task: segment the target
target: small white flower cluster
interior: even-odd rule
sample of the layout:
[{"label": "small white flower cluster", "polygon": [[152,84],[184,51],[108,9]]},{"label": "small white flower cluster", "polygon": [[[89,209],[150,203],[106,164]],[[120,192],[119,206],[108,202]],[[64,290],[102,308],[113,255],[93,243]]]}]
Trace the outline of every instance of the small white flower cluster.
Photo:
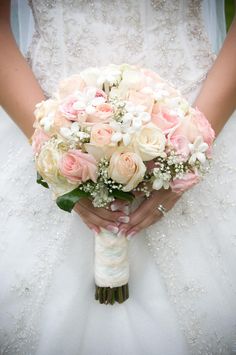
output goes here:
[{"label": "small white flower cluster", "polygon": [[156,160],[155,164],[155,168],[153,170],[153,177],[154,175],[153,183],[153,187],[156,191],[162,188],[167,189],[170,187],[170,183],[173,179],[174,178],[179,179],[183,178],[184,174],[188,171],[190,171],[189,166],[188,164],[181,161],[179,161],[179,157],[172,151],[171,151],[169,157],[168,155],[166,159],[160,157]]},{"label": "small white flower cluster", "polygon": [[151,121],[151,117],[149,113],[145,111],[145,107],[141,105],[135,105],[131,102],[127,102],[124,107],[126,112],[125,112],[120,120],[111,122],[111,126],[115,132],[112,136],[111,139],[113,143],[123,142],[124,146],[128,146],[131,142],[132,138],[132,135],[141,130],[143,125]]},{"label": "small white flower cluster", "polygon": [[121,191],[123,186],[122,184],[117,183],[109,177],[108,170],[109,164],[109,160],[105,158],[102,158],[98,165],[98,178],[96,183],[88,182],[85,183],[80,186],[80,190],[90,194],[90,197],[91,195],[93,201],[93,205],[96,207],[107,207],[110,202],[114,201],[114,196],[113,198],[112,193],[115,189],[117,191]]},{"label": "small white flower cluster", "polygon": [[89,142],[90,136],[89,132],[87,131],[86,133],[86,129],[81,127],[78,122],[73,122],[70,127],[62,127],[60,128],[60,132],[61,136],[67,140],[69,145],[71,149],[75,149],[75,148],[83,143],[85,143]]}]

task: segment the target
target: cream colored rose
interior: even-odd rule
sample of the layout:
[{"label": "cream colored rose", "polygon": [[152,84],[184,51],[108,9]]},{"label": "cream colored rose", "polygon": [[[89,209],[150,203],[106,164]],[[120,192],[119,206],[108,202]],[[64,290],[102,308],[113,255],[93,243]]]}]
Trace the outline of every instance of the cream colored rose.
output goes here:
[{"label": "cream colored rose", "polygon": [[40,121],[43,117],[47,116],[49,113],[54,112],[56,111],[58,106],[58,102],[57,101],[52,99],[48,99],[48,100],[43,101],[37,104],[36,103],[34,114],[36,118],[36,120]]},{"label": "cream colored rose", "polygon": [[113,128],[110,125],[106,124],[99,123],[94,125],[93,125],[91,129],[90,143],[99,146],[105,146],[111,144],[111,138],[114,132]]},{"label": "cream colored rose", "polygon": [[[93,86],[98,87],[98,79],[100,75],[100,71],[99,68],[93,67],[91,67],[84,70],[80,73],[80,76],[87,86]],[[102,88],[102,84],[101,83],[100,88]]]},{"label": "cream colored rose", "polygon": [[83,90],[85,87],[85,83],[81,76],[77,74],[75,74],[61,81],[59,87],[58,95],[60,99],[63,99],[77,91],[83,91]]},{"label": "cream colored rose", "polygon": [[137,91],[142,89],[145,85],[145,77],[141,71],[136,68],[129,68],[125,70],[124,70],[122,75],[122,79],[120,83],[118,88],[121,93],[123,94],[122,97],[130,90],[135,90]]},{"label": "cream colored rose", "polygon": [[135,134],[134,138],[133,139],[133,145],[135,150],[141,157],[143,161],[149,161],[159,156],[165,156],[164,150],[165,150],[166,139],[165,136],[161,130],[153,124],[151,122],[149,125],[143,126],[139,132]]},{"label": "cream colored rose", "polygon": [[50,143],[46,143],[43,147],[36,160],[36,168],[39,173],[43,178],[52,188],[52,189],[57,196],[61,195],[72,190],[77,186],[68,182],[65,177],[61,176],[59,170],[59,162],[62,156],[63,152],[60,152],[54,145]]},{"label": "cream colored rose", "polygon": [[135,153],[131,152],[119,152],[117,151],[112,155],[109,166],[108,171],[109,176],[115,181],[124,185],[123,191],[127,192],[133,190],[143,179],[146,169],[146,168],[140,156]]},{"label": "cream colored rose", "polygon": [[49,99],[48,100],[38,103],[34,112],[36,119],[33,126],[35,129],[40,128],[44,130],[48,135],[54,134],[54,126],[55,116],[57,115],[58,105],[58,100]]},{"label": "cream colored rose", "polygon": [[90,154],[98,161],[99,161],[103,158],[105,158],[109,159],[113,153],[114,153],[117,148],[117,146],[108,145],[104,146],[99,146],[89,143],[85,143],[84,146],[85,150]]}]

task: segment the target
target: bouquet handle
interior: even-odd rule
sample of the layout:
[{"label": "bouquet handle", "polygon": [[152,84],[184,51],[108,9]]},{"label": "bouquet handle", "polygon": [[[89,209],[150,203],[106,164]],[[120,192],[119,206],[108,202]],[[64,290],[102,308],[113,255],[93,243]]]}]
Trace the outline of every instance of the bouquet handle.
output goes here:
[{"label": "bouquet handle", "polygon": [[129,273],[128,248],[128,242],[126,236],[118,236],[115,234],[104,229],[102,229],[100,233],[95,233],[95,252],[94,269],[96,290],[95,295],[95,299],[104,304],[113,304],[116,302],[122,303],[129,298],[129,291],[128,287]]}]

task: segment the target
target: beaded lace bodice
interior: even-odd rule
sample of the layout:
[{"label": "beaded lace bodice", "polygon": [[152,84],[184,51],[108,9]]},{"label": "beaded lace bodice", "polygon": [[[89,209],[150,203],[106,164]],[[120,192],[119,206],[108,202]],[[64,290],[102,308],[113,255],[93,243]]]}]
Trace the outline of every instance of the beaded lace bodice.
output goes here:
[{"label": "beaded lace bodice", "polygon": [[70,0],[30,0],[30,4],[34,14],[36,31],[28,55],[31,65],[45,92],[49,94],[54,91],[57,84],[60,79],[77,72],[89,66],[97,66],[112,63],[118,64],[124,62],[142,65],[155,70],[161,75],[170,80],[184,91],[188,91],[197,81],[204,76],[212,63],[213,58],[202,21],[201,0],[155,0],[147,1],[117,0],[113,1],[107,0],[96,1]]}]

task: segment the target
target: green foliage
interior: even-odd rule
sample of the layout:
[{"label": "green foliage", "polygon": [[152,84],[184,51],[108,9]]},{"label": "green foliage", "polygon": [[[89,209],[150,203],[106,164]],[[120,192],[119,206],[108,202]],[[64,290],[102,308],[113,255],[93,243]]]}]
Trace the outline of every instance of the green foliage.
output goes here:
[{"label": "green foliage", "polygon": [[131,193],[129,192],[125,192],[118,190],[117,191],[116,189],[111,192],[111,195],[117,199],[122,200],[128,201],[131,202],[133,201],[135,196]]},{"label": "green foliage", "polygon": [[58,197],[56,200],[58,207],[65,211],[70,212],[71,212],[74,207],[75,204],[82,198],[89,198],[90,196],[90,194],[81,190],[82,189],[76,188],[70,192]]},{"label": "green foliage", "polygon": [[227,31],[228,31],[231,24],[234,16],[235,14],[235,1],[233,0],[225,0],[225,11],[226,23]]},{"label": "green foliage", "polygon": [[41,175],[37,172],[37,178],[36,182],[39,184],[40,184],[46,188],[49,188],[48,184],[46,184],[48,183],[44,181]]}]

